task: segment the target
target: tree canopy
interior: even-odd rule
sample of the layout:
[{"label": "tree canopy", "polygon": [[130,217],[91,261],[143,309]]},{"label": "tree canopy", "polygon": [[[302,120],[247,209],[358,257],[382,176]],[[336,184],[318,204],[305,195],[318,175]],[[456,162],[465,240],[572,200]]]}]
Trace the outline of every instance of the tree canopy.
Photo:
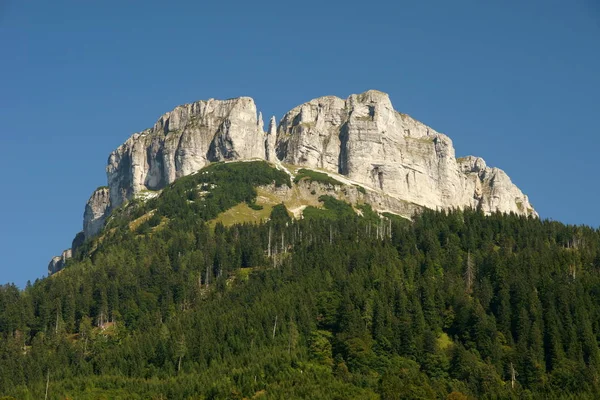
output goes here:
[{"label": "tree canopy", "polygon": [[308,208],[305,219],[292,220],[284,205],[274,207],[268,222],[209,227],[208,220],[241,201],[254,204],[256,184],[290,185],[288,176],[261,163],[217,164],[174,183],[157,198],[146,202],[132,202],[114,213],[99,237],[85,244],[63,271],[21,289],[9,284],[0,287],[0,394],[21,399],[42,399],[48,385],[48,399],[145,398],[360,398],[369,399],[564,398],[599,399],[600,271],[600,231],[586,227],[503,214],[486,216],[475,210],[443,212],[425,211],[409,221],[362,206],[362,217],[349,205],[329,197],[320,198],[325,208]]}]

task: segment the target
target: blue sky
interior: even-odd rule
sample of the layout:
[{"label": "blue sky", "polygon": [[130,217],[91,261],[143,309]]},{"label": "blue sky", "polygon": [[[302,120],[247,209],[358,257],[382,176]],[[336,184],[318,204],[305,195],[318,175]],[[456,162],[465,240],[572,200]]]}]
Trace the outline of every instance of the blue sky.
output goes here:
[{"label": "blue sky", "polygon": [[49,259],[67,247],[81,227],[85,202],[94,189],[107,181],[104,170],[108,154],[131,134],[151,126],[160,115],[179,104],[207,98],[253,97],[264,114],[280,116],[293,106],[323,95],[345,96],[375,88],[389,93],[395,108],[452,137],[458,156],[472,154],[484,157],[489,165],[503,168],[526,194],[543,218],[600,226],[598,199],[600,88],[600,8],[598,0],[420,1],[213,1],[145,2],[121,1],[33,1],[0,0],[0,148],[2,152],[2,191],[0,197],[0,283],[14,282],[20,286],[45,275]]}]

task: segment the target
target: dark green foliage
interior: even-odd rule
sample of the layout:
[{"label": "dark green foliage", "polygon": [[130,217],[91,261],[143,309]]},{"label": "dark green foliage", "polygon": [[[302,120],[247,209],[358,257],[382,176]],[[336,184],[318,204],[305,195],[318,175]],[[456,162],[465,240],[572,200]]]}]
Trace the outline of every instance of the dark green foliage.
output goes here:
[{"label": "dark green foliage", "polygon": [[[510,215],[484,216],[476,211],[425,212],[410,222],[388,214],[381,219],[367,206],[360,207],[364,217],[359,217],[349,205],[327,196],[320,198],[326,209],[311,209],[303,220],[292,221],[284,205],[275,206],[267,224],[208,228],[207,218],[230,203],[221,193],[210,198],[212,212],[195,209],[188,194],[200,184],[210,183],[236,191],[235,200],[253,202],[252,192],[229,174],[242,168],[233,163],[211,166],[214,176],[195,174],[179,188],[179,180],[154,201],[127,205],[113,217],[102,241],[58,275],[37,281],[21,291],[13,285],[0,286],[0,395],[29,399],[43,398],[49,370],[49,399],[139,398],[250,398],[264,394],[269,398],[459,399],[474,398],[599,398],[600,273],[600,231]],[[244,162],[245,181],[286,184],[287,178]],[[128,222],[156,210],[136,232],[130,232]],[[236,181],[242,188],[229,187],[221,179]]]},{"label": "dark green foliage", "polygon": [[285,205],[283,203],[275,205],[272,210],[270,215],[270,219],[274,225],[279,226],[277,227],[282,227],[292,222],[292,220]]},{"label": "dark green foliage", "polygon": [[273,184],[280,186],[285,184],[291,187],[289,176],[284,172],[273,168],[265,162],[254,162],[224,163],[212,164],[195,174],[178,179],[175,183],[164,189],[158,207],[158,213],[170,218],[186,219],[195,218],[194,214],[205,220],[213,219],[221,212],[243,201],[253,206],[256,196],[255,186]]},{"label": "dark green foliage", "polygon": [[330,195],[321,195],[318,200],[323,203],[324,209],[320,209],[315,207],[310,206],[305,209],[303,213],[304,217],[310,219],[326,219],[333,220],[346,218],[351,219],[356,219],[356,214],[351,205],[343,201],[338,200]]},{"label": "dark green foliage", "polygon": [[252,202],[248,203],[248,205],[251,209],[256,210],[262,210],[263,208],[263,206],[259,205],[254,202]]},{"label": "dark green foliage", "polygon": [[337,180],[325,173],[319,172],[312,170],[304,169],[300,169],[297,173],[294,179],[294,182],[297,183],[303,180],[307,180],[313,182],[317,182],[336,186],[343,186],[343,184]]},{"label": "dark green foliage", "polygon": [[366,189],[362,186],[354,184],[356,185],[354,185],[360,193],[365,194],[366,194]]},{"label": "dark green foliage", "polygon": [[356,206],[358,210],[360,210],[364,219],[374,223],[378,223],[380,222],[380,218],[378,214],[374,211],[370,205],[365,203],[366,204],[358,205]]}]

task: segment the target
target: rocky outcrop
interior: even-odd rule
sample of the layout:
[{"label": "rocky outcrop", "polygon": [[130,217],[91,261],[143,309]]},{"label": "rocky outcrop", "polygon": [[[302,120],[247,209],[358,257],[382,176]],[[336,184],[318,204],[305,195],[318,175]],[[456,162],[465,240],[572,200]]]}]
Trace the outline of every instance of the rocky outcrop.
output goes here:
[{"label": "rocky outcrop", "polygon": [[313,100],[297,107],[285,114],[279,125],[276,147],[277,155],[279,159],[291,164],[320,168],[336,172],[339,171],[340,152],[341,148],[340,129],[344,124],[347,118],[346,105],[344,100],[331,96]]},{"label": "rocky outcrop", "polygon": [[84,237],[86,238],[90,238],[94,236],[103,228],[106,216],[110,213],[110,191],[108,187],[101,187],[95,190],[87,202],[84,213],[83,229]]},{"label": "rocky outcrop", "polygon": [[500,169],[486,166],[485,162],[482,158],[471,156],[461,158],[457,159],[457,163],[461,171],[467,176],[465,186],[470,190],[474,190],[474,204],[486,211],[514,212],[517,214],[538,216],[529,201],[528,197],[524,195],[518,187],[514,185],[506,173]]},{"label": "rocky outcrop", "polygon": [[[277,204],[283,202],[290,211],[298,218],[300,218],[305,207],[309,205],[321,207],[321,202],[318,200],[321,195],[328,195],[340,200],[344,201],[358,208],[361,204],[367,204],[371,205],[373,209],[381,213],[389,212],[409,219],[414,215],[422,210],[423,207],[391,196],[381,191],[373,190],[366,190],[361,187],[340,183],[340,185],[302,179],[291,187],[286,185],[278,186],[274,185],[262,186],[261,189],[269,193],[278,200],[274,203]],[[272,201],[272,197],[269,197],[268,201]]]},{"label": "rocky outcrop", "polygon": [[48,272],[50,275],[55,273],[61,270],[65,265],[68,259],[70,259],[72,256],[72,255],[71,249],[64,250],[60,256],[56,256],[52,258],[48,266]]},{"label": "rocky outcrop", "polygon": [[71,249],[72,253],[73,256],[77,256],[77,253],[80,248],[85,242],[85,235],[83,231],[81,231],[77,233],[75,237],[72,241]]},{"label": "rocky outcrop", "polygon": [[173,111],[163,115],[152,128],[133,135],[122,145],[112,152],[108,160],[107,173],[111,205],[114,209],[135,194],[145,189],[158,190],[178,178],[199,170],[209,162],[227,160],[258,158],[265,158],[264,136],[262,120],[257,118],[257,111],[253,100],[247,96],[234,99],[201,101],[176,107]]},{"label": "rocky outcrop", "polygon": [[270,120],[268,129],[265,141],[265,159],[268,161],[275,162],[277,161],[277,157],[275,149],[277,130],[276,120],[274,116]]},{"label": "rocky outcrop", "polygon": [[510,180],[504,172],[496,168],[488,168],[482,159],[473,157],[457,160],[451,139],[406,115],[394,110],[388,94],[372,90],[359,95],[352,95],[346,100],[331,96],[318,98],[295,108],[284,116],[279,126],[276,146],[278,157],[284,162],[337,172],[356,182],[401,198],[409,202],[435,209],[472,207],[482,209],[487,213],[498,211],[513,212],[523,215],[537,215],[526,197]]}]

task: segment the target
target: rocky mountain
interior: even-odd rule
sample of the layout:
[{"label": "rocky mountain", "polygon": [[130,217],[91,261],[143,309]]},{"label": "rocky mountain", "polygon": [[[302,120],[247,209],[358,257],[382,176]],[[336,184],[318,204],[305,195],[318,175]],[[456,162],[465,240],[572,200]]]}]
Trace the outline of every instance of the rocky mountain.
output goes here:
[{"label": "rocky mountain", "polygon": [[58,257],[54,257],[48,267],[50,273],[60,270],[70,256],[83,243],[101,230],[109,213],[125,202],[148,191],[160,190],[177,179],[195,172],[211,162],[233,160],[264,159],[279,165],[286,164],[321,170],[347,179],[349,183],[368,189],[367,201],[374,198],[374,209],[388,209],[391,203],[399,214],[423,207],[435,209],[464,208],[481,208],[485,213],[502,212],[531,216],[538,216],[529,200],[501,169],[486,166],[484,159],[470,156],[457,159],[451,139],[410,117],[394,110],[388,95],[382,92],[371,90],[345,99],[329,96],[315,99],[296,107],[284,115],[278,126],[272,117],[267,132],[253,99],[246,97],[224,100],[212,99],[179,106],[159,118],[152,128],[134,134],[109,155],[107,170],[108,186],[99,188],[92,194],[85,207],[83,231],[76,236],[71,248]]},{"label": "rocky mountain", "polygon": [[346,100],[331,96],[322,97],[296,107],[283,117],[277,133],[277,155],[283,162],[338,172],[357,182],[429,208],[437,209],[457,207],[481,208],[487,213],[498,211],[529,215],[537,215],[527,198],[501,169],[487,167],[483,159],[474,157],[456,158],[452,142],[448,137],[409,117],[394,110],[387,94],[372,90],[359,95],[352,95]]},{"label": "rocky mountain", "polygon": [[212,99],[179,106],[162,116],[152,128],[133,135],[123,144],[110,154],[108,161],[107,172],[111,206],[115,208],[142,190],[158,190],[178,178],[195,172],[210,162],[236,159],[265,158],[264,136],[262,118],[257,118],[257,110],[253,100],[247,96],[223,101]]}]

